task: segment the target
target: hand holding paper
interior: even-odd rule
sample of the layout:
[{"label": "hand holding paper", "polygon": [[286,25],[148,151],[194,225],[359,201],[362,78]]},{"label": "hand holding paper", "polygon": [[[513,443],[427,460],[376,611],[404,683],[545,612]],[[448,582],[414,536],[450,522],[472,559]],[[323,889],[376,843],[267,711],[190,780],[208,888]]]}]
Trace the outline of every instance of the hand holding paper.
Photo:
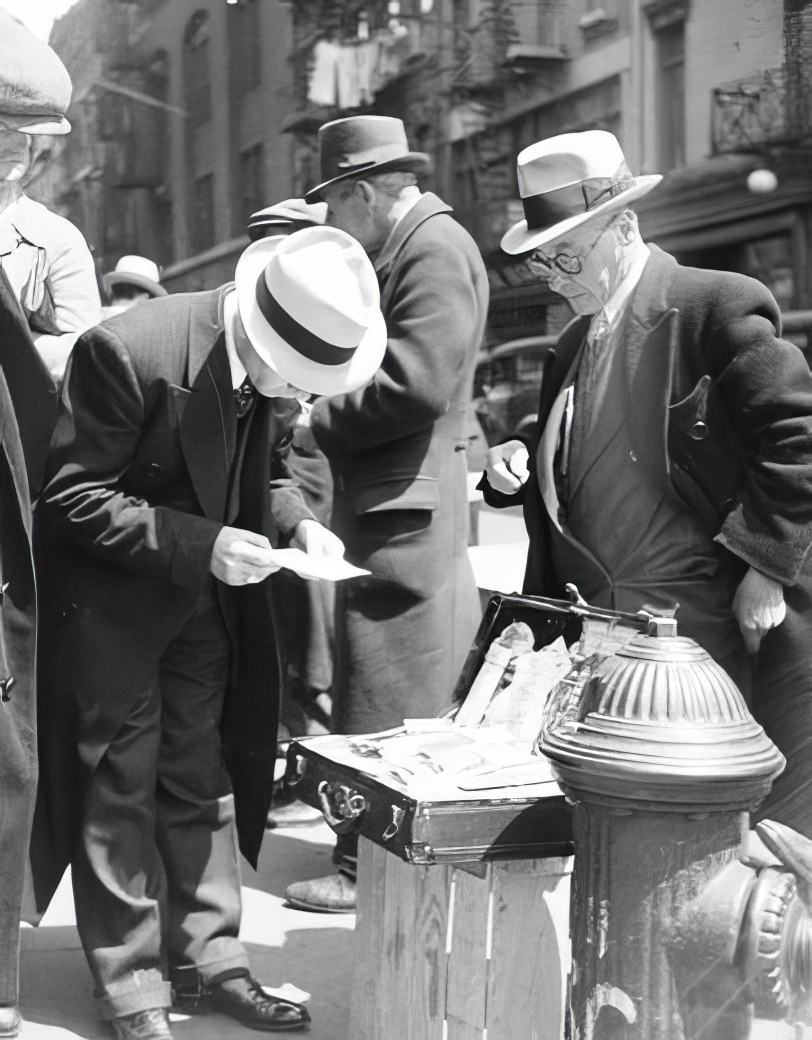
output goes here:
[{"label": "hand holding paper", "polygon": [[354,566],[339,556],[317,555],[292,547],[273,551],[274,561],[281,567],[292,570],[304,579],[337,581],[371,573],[369,571]]}]

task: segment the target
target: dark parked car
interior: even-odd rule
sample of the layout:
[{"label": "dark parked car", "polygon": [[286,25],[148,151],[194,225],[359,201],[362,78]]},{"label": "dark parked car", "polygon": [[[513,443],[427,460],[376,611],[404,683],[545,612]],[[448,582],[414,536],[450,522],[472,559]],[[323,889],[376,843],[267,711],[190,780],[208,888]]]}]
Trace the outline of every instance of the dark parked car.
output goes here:
[{"label": "dark parked car", "polygon": [[536,421],[543,366],[548,350],[555,344],[557,337],[544,335],[514,339],[482,352],[475,374],[474,393],[474,406],[490,446],[516,435],[525,435],[531,431]]}]

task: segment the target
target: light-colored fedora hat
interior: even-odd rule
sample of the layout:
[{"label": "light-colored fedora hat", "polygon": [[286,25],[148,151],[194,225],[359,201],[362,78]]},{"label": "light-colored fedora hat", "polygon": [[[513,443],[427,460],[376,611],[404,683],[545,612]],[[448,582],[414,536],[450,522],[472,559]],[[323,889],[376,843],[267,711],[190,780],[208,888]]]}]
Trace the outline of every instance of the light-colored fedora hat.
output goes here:
[{"label": "light-colored fedora hat", "polygon": [[327,207],[323,202],[309,204],[300,198],[292,198],[256,211],[249,216],[246,227],[249,238],[253,241],[263,236],[269,228],[296,230],[309,226],[325,224]]},{"label": "light-colored fedora hat", "polygon": [[136,255],[125,255],[118,260],[113,271],[104,275],[104,280],[108,289],[120,284],[132,285],[145,291],[152,297],[167,296],[167,291],[160,283],[160,273],[157,264],[148,258]]},{"label": "light-colored fedora hat", "polygon": [[350,392],[369,382],[383,359],[387,342],[387,330],[380,308],[380,294],[375,270],[360,244],[346,233],[328,226],[314,226],[287,235],[261,239],[248,246],[238,260],[235,277],[239,314],[246,333],[259,358],[293,386],[313,394],[328,396]]},{"label": "light-colored fedora hat", "polygon": [[592,130],[551,137],[523,149],[517,157],[517,176],[525,217],[506,232],[501,241],[501,249],[510,254],[523,253],[558,238],[587,221],[603,216],[609,217],[653,189],[662,179],[660,175],[632,176],[616,137],[607,131]]},{"label": "light-colored fedora hat", "polygon": [[403,121],[394,117],[370,115],[362,115],[333,120],[321,126],[318,132],[321,182],[305,194],[305,202],[312,203],[318,201],[324,188],[334,183],[363,174],[376,174],[394,170],[416,172],[427,169],[431,164],[430,156],[426,153],[410,151]]},{"label": "light-colored fedora hat", "polygon": [[0,8],[0,122],[8,127],[28,134],[63,135],[70,132],[71,126],[65,116],[71,98],[72,84],[66,68],[53,49],[40,39],[7,11]]}]

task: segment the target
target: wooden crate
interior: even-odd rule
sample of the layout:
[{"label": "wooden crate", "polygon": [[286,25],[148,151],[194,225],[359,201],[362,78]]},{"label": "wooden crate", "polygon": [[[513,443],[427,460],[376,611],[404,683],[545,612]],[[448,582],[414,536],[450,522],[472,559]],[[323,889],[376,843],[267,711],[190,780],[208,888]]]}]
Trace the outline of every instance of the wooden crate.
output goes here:
[{"label": "wooden crate", "polygon": [[562,1040],[566,982],[570,966],[569,905],[570,857],[494,860],[471,866],[408,864],[363,837],[359,842],[356,953],[350,1028],[352,1040]]}]

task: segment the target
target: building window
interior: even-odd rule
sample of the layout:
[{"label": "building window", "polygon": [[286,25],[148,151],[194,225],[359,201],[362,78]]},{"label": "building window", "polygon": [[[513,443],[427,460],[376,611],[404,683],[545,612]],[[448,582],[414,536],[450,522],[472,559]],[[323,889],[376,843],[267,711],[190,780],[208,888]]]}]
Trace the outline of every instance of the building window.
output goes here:
[{"label": "building window", "polygon": [[188,114],[190,126],[194,128],[208,121],[211,117],[210,35],[209,15],[204,11],[197,11],[188,22],[184,37],[184,82],[185,104]]},{"label": "building window", "polygon": [[239,204],[234,211],[234,234],[244,233],[249,216],[266,204],[264,193],[264,158],[263,147],[261,143],[241,152],[239,159]]},{"label": "building window", "polygon": [[198,253],[210,248],[215,244],[214,228],[214,180],[212,174],[207,174],[196,179],[193,183],[193,189],[189,214],[190,238],[193,253]]},{"label": "building window", "polygon": [[232,96],[240,98],[261,84],[261,34],[259,12],[260,0],[243,0],[242,3],[228,5],[226,10],[229,57],[229,72],[232,84]]},{"label": "building window", "polygon": [[681,19],[656,32],[654,37],[657,57],[657,100],[659,131],[659,168],[665,171],[684,165],[685,161],[685,23]]}]

